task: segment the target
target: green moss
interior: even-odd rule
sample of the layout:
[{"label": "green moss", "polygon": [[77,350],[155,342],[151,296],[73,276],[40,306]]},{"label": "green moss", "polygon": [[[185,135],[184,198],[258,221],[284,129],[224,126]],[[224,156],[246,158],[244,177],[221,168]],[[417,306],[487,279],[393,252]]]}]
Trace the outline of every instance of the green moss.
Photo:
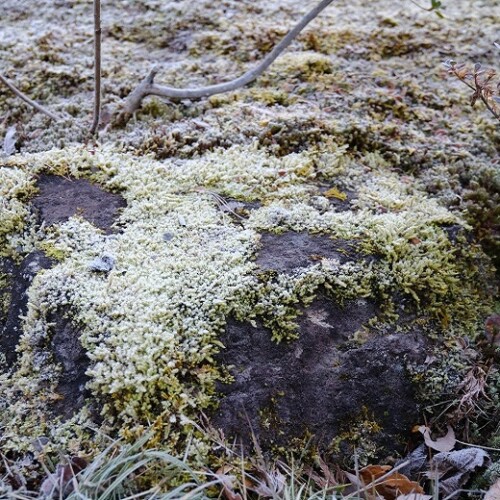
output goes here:
[{"label": "green moss", "polygon": [[324,55],[313,52],[296,53],[285,53],[279,58],[270,70],[271,75],[286,75],[287,79],[294,78],[306,82],[315,80],[320,75],[332,73],[334,67],[330,58]]},{"label": "green moss", "polygon": [[0,211],[0,256],[6,256],[12,254],[12,250],[9,245],[9,241],[14,235],[22,233],[31,214],[25,201],[32,196],[35,191],[35,183],[33,174],[16,168],[0,167],[0,177],[2,181],[0,188],[0,204],[3,208]]},{"label": "green moss", "polygon": [[4,322],[9,309],[10,304],[11,296],[9,289],[10,280],[8,275],[0,273],[0,323]]},{"label": "green moss", "polygon": [[67,257],[68,253],[65,251],[56,247],[55,245],[50,242],[42,242],[40,245],[40,249],[44,252],[47,257],[54,259],[58,261],[63,261]]},{"label": "green moss", "polygon": [[[370,416],[370,412],[368,408],[364,407],[359,414],[351,418],[345,423],[344,428],[332,441],[329,446],[329,450],[334,456],[341,453],[345,456],[356,456],[357,463],[361,466],[365,466],[377,459],[380,451],[380,447],[375,440],[381,429],[380,425]],[[354,462],[344,464],[347,467],[354,467]],[[348,450],[344,449],[347,447],[351,448]]]}]

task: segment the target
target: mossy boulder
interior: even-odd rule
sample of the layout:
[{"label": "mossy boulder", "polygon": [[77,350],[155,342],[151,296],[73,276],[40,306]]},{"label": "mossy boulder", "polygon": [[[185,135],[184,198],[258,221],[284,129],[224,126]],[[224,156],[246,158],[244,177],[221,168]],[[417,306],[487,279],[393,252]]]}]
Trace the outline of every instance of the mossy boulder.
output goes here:
[{"label": "mossy boulder", "polygon": [[[124,200],[111,231],[102,231],[84,207],[75,212],[75,196],[63,196],[64,189],[71,194],[71,182],[61,177],[39,177],[40,194],[19,206],[19,212],[33,212],[21,232],[8,234],[5,250],[44,249],[58,258],[53,267],[36,273],[28,289],[17,363],[3,379],[5,428],[12,449],[27,449],[36,435],[50,436],[54,443],[69,439],[83,448],[90,446],[81,421],[97,422],[128,438],[141,432],[151,422],[162,422],[157,428],[174,448],[192,428],[191,420],[221,403],[220,410],[215,410],[213,423],[249,442],[243,431],[245,411],[265,447],[277,451],[310,435],[322,448],[344,455],[352,444],[364,447],[367,456],[399,450],[411,425],[418,422],[422,401],[439,400],[445,384],[432,383],[433,394],[426,393],[426,381],[439,367],[424,364],[429,352],[455,351],[457,383],[470,362],[453,343],[458,336],[478,337],[491,307],[492,268],[463,221],[385,167],[374,172],[349,159],[344,148],[331,144],[320,160],[308,151],[276,157],[256,145],[223,149],[180,163],[117,153],[102,147],[89,154],[83,147],[14,157],[3,166],[8,175],[38,176],[47,170],[88,177],[108,190],[119,190]],[[371,423],[369,436],[349,435],[346,427],[351,419]],[[98,200],[88,197],[99,211],[116,212],[116,199],[103,194]],[[60,194],[56,205],[44,203],[59,190]],[[67,209],[69,217],[51,217]]]}]

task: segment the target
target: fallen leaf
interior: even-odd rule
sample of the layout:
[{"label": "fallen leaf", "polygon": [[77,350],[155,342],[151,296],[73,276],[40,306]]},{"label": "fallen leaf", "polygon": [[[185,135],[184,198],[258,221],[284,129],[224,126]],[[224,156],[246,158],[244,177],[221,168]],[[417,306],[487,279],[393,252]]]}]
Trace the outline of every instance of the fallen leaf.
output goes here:
[{"label": "fallen leaf", "polygon": [[[414,450],[404,458],[399,460],[395,463],[395,467],[399,467],[398,468],[399,473],[403,474],[410,478],[413,478],[423,471],[424,468],[428,459],[428,454],[425,446],[423,443]],[[407,464],[403,466],[399,466],[404,463]]]},{"label": "fallen leaf", "polygon": [[248,489],[256,493],[261,497],[268,498],[279,498],[286,484],[286,478],[279,470],[268,470],[258,466],[255,471],[255,476],[250,478],[250,483],[246,485]]},{"label": "fallen leaf", "polygon": [[486,493],[483,500],[499,500],[500,498],[500,479],[498,479],[489,489]]},{"label": "fallen leaf", "polygon": [[221,467],[216,471],[215,475],[217,479],[219,479],[222,485],[222,496],[227,500],[243,500],[241,495],[234,490],[235,475],[228,474],[235,468],[231,465],[227,464]]},{"label": "fallen leaf", "polygon": [[375,490],[387,500],[394,500],[402,494],[420,493],[424,493],[423,488],[416,482],[410,480],[405,476],[396,472],[375,486]]},{"label": "fallen leaf", "polygon": [[456,443],[455,433],[450,425],[448,425],[448,430],[447,434],[443,437],[432,440],[430,430],[427,426],[419,426],[418,430],[423,434],[424,439],[425,443],[428,447],[440,452],[447,452],[451,451],[454,447]]},{"label": "fallen leaf", "polygon": [[490,461],[488,453],[480,448],[471,447],[449,452],[442,452],[435,455],[431,460],[429,464],[429,470],[425,475],[430,479],[436,481],[439,485],[440,490],[445,496],[455,492],[460,489],[468,481],[470,474],[478,468],[486,466]]},{"label": "fallen leaf", "polygon": [[76,475],[87,467],[88,464],[86,460],[80,457],[71,457],[67,463],[60,463],[58,464],[54,473],[48,475],[41,485],[40,490],[42,494],[51,498],[55,495],[62,498],[68,495],[73,491],[74,487],[73,481]]},{"label": "fallen leaf", "polygon": [[[369,465],[359,471],[359,477],[349,473],[345,473],[351,483],[359,489],[369,487],[367,491],[367,498],[383,498],[386,500],[396,500],[397,496],[415,493],[424,493],[424,491],[418,483],[409,479],[404,475],[397,472],[390,473],[391,466],[385,465]],[[386,478],[381,480],[382,476],[388,474]]]},{"label": "fallen leaf", "polygon": [[486,319],[485,326],[485,336],[489,343],[496,345],[500,345],[500,314],[493,314]]},{"label": "fallen leaf", "polygon": [[15,153],[16,149],[16,126],[10,126],[7,131],[3,143],[3,153],[5,156],[9,156]]},{"label": "fallen leaf", "polygon": [[462,415],[466,415],[473,411],[476,406],[476,402],[482,397],[487,397],[485,392],[486,384],[486,380],[488,373],[479,366],[474,366],[467,374],[464,380],[458,389],[464,394],[461,398],[457,409]]},{"label": "fallen leaf", "polygon": [[315,482],[318,487],[322,489],[326,489],[338,486],[338,482],[334,474],[323,459],[320,456],[318,459],[318,464],[322,474],[321,475],[313,470],[311,467],[306,468],[306,472],[310,479]]},{"label": "fallen leaf", "polygon": [[362,481],[365,485],[370,483],[387,473],[392,467],[388,465],[382,465],[384,466],[376,465],[368,465],[359,471],[360,476]]}]

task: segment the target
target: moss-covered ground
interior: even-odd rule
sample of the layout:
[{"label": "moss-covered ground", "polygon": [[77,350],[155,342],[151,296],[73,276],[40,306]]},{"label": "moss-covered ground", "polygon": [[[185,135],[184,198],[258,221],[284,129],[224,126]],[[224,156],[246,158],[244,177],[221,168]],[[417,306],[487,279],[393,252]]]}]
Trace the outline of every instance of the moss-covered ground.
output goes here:
[{"label": "moss-covered ground", "polygon": [[[58,261],[53,268],[39,272],[30,286],[17,365],[0,373],[0,446],[2,453],[20,460],[35,451],[34,439],[46,437],[45,451],[91,456],[107,445],[103,433],[132,440],[154,426],[154,444],[173,452],[181,451],[188,436],[195,442],[192,463],[217,465],[212,444],[195,430],[200,414],[216,404],[216,383],[227,375],[213,358],[222,347],[218,339],[229,317],[265,323],[276,341],[288,341],[296,336],[296,304],[310,302],[320,287],[326,287],[337,301],[369,296],[381,306],[383,326],[398,323],[398,297],[404,297],[423,330],[439,347],[427,368],[407,366],[429,408],[453,393],[459,402],[461,383],[471,367],[488,365],[487,397],[470,420],[471,438],[480,440],[480,426],[489,418],[487,445],[498,441],[498,373],[496,348],[484,350],[484,322],[497,311],[495,266],[499,264],[500,127],[480,104],[470,109],[468,88],[448,77],[441,63],[446,58],[497,66],[500,54],[494,46],[500,2],[448,2],[444,20],[405,1],[337,1],[312,23],[264,75],[247,88],[195,102],[170,102],[150,97],[124,129],[107,128],[96,143],[88,135],[92,111],[92,4],[90,0],[19,2],[5,0],[2,5],[0,40],[0,71],[31,97],[67,117],[57,124],[36,113],[0,86],[0,138],[15,124],[19,154],[0,159],[0,256],[18,260],[37,249]],[[103,6],[103,66],[105,117],[157,62],[162,68],[157,80],[176,86],[199,86],[235,77],[260,60],[312,4],[296,1],[108,1]],[[114,233],[107,234],[78,215],[50,227],[39,225],[31,203],[40,174],[86,178],[122,195],[128,203],[115,222]],[[345,263],[324,258],[297,273],[265,279],[255,263],[261,233],[291,231],[327,234],[333,239],[352,241],[365,258]],[[69,421],[55,416],[49,407],[57,398],[61,367],[52,354],[53,314],[65,311],[82,332],[80,339],[90,359],[88,387],[99,408],[83,406]],[[0,273],[0,319],[8,307],[3,277]],[[94,261],[100,258],[113,262],[107,271],[96,271]],[[234,214],[235,201],[252,207]]]}]

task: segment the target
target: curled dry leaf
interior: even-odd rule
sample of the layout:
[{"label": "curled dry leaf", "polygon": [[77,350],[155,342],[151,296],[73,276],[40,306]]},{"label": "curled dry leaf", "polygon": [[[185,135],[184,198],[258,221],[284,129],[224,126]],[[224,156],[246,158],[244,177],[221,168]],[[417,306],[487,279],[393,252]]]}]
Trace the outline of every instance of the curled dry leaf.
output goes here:
[{"label": "curled dry leaf", "polygon": [[396,500],[400,495],[421,494],[425,492],[418,483],[409,479],[404,475],[397,472],[390,473],[385,479],[380,479],[390,471],[391,466],[370,465],[359,470],[359,477],[349,473],[345,474],[357,488],[364,488],[368,487],[365,496],[369,499],[375,499]]},{"label": "curled dry leaf", "polygon": [[430,479],[436,481],[439,485],[440,492],[446,496],[451,494],[462,488],[468,480],[471,473],[478,468],[486,466],[490,461],[488,453],[480,448],[467,448],[456,451],[438,453],[431,460],[429,465],[430,469],[426,474]]},{"label": "curled dry leaf", "polygon": [[410,478],[415,479],[424,469],[426,465],[428,459],[428,455],[426,446],[423,443],[420,445],[404,458],[399,460],[395,463],[395,467],[397,467],[400,474],[403,474]]},{"label": "curled dry leaf", "polygon": [[308,476],[319,488],[323,489],[327,489],[335,487],[339,484],[334,474],[323,459],[320,456],[318,459],[318,465],[321,471],[321,474],[317,473],[310,467],[306,468],[306,472]]},{"label": "curled dry leaf", "polygon": [[276,498],[280,496],[286,484],[286,478],[280,471],[271,469],[268,470],[258,466],[255,471],[255,476],[250,478],[250,482],[246,484],[248,489],[256,493],[261,497],[266,498]]},{"label": "curled dry leaf", "polygon": [[423,435],[425,443],[428,447],[440,452],[447,452],[451,451],[454,447],[456,443],[455,433],[451,426],[448,425],[448,429],[447,433],[444,437],[438,438],[434,441],[431,437],[431,433],[429,428],[425,426],[419,426],[418,429]]},{"label": "curled dry leaf", "polygon": [[65,463],[60,463],[58,464],[54,473],[48,475],[40,487],[40,492],[47,497],[51,497],[57,495],[62,498],[71,493],[74,488],[74,479],[76,475],[87,467],[87,461],[81,457],[72,457]]},{"label": "curled dry leaf", "polygon": [[476,402],[482,397],[487,397],[485,391],[486,385],[486,381],[488,374],[484,369],[479,366],[474,366],[467,374],[459,388],[462,394],[458,407],[458,411],[461,416],[467,415],[473,411],[476,405]]},{"label": "curled dry leaf", "polygon": [[234,490],[235,476],[229,473],[235,468],[231,465],[227,464],[221,467],[217,470],[215,474],[216,478],[220,480],[222,487],[222,495],[225,500],[242,500],[242,496]]}]

